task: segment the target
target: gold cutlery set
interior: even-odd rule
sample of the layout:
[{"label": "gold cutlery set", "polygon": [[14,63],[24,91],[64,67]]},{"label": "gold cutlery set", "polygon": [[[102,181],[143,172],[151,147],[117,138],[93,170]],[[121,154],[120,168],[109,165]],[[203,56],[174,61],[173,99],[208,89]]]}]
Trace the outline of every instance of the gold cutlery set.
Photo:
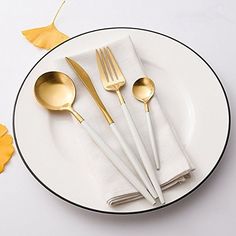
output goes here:
[{"label": "gold cutlery set", "polygon": [[76,89],[72,80],[65,73],[53,71],[45,73],[38,78],[35,84],[34,90],[36,98],[41,105],[49,110],[60,111],[68,111],[77,119],[88,134],[106,156],[120,172],[143,196],[147,200],[154,206],[158,197],[162,205],[165,203],[161,188],[158,180],[157,171],[160,167],[157,149],[149,111],[149,102],[155,91],[155,87],[153,81],[146,77],[140,79],[135,82],[132,89],[134,97],[138,100],[144,103],[149,136],[155,162],[155,166],[148,154],[125,102],[125,100],[120,91],[125,84],[126,80],[110,48],[106,47],[96,50],[96,58],[101,80],[105,90],[109,91],[116,92],[126,121],[138,152],[139,158],[135,155],[127,143],[98,95],[88,74],[79,64],[70,58],[66,58],[68,63],[85,86],[104,116],[121,147],[135,170],[136,174],[131,170],[94,130],[78,112],[73,109],[73,104],[76,94]]}]

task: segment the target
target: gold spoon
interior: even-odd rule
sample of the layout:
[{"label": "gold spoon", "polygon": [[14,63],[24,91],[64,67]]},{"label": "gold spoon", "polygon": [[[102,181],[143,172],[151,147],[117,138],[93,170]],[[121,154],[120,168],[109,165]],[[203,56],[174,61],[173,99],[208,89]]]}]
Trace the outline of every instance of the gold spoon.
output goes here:
[{"label": "gold spoon", "polygon": [[157,169],[161,168],[160,167],[160,164],[157,149],[156,142],[152,125],[151,120],[149,109],[149,102],[153,96],[155,92],[155,87],[154,83],[151,79],[147,77],[143,77],[143,78],[138,79],[133,85],[132,91],[135,98],[140,101],[144,103],[144,106],[146,117],[151,145],[153,152],[154,157]]},{"label": "gold spoon", "polygon": [[156,202],[141,182],[133,173],[124,163],[103,140],[87,123],[79,113],[74,110],[72,106],[74,102],[76,95],[76,89],[74,84],[70,77],[65,74],[61,72],[52,71],[43,74],[38,78],[35,84],[34,88],[34,92],[37,100],[41,105],[49,110],[58,111],[68,111],[80,122],[82,126],[91,138],[103,152],[106,156],[120,172],[153,206]]},{"label": "gold spoon", "polygon": [[80,114],[75,111],[72,107],[72,105],[75,99],[76,93],[75,87],[71,79],[65,74],[60,72],[53,71],[42,74],[39,78],[38,78],[35,84],[34,88],[34,92],[37,100],[41,105],[49,110],[60,111],[69,111],[81,124],[84,120]]}]

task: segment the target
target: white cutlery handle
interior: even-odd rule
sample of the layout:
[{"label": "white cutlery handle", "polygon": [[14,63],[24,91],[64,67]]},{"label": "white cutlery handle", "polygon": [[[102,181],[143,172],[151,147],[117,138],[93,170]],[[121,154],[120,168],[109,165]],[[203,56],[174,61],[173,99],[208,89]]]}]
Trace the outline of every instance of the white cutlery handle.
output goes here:
[{"label": "white cutlery handle", "polygon": [[153,130],[152,122],[151,121],[150,112],[145,112],[146,114],[146,119],[148,128],[149,136],[150,140],[153,153],[156,165],[156,168],[159,169],[160,169],[160,163],[158,155],[157,147],[155,138]]},{"label": "white cutlery handle", "polygon": [[88,134],[97,145],[103,152],[106,156],[112,163],[128,181],[143,195],[145,199],[147,199],[153,206],[156,202],[150,194],[140,181],[133,173],[124,163],[113,151],[103,140],[87,123],[88,122],[84,121],[81,124]]},{"label": "white cutlery handle", "polygon": [[126,142],[119,131],[115,123],[113,123],[109,126],[116,137],[125,153],[136,171],[139,176],[143,182],[146,187],[154,198],[156,198],[158,197],[156,192],[155,190],[142,165],[133,152],[127,144]]},{"label": "white cutlery handle", "polygon": [[149,157],[139,134],[137,130],[130,114],[125,103],[124,102],[121,106],[131,132],[132,136],[134,140],[140,156],[144,166],[151,181],[159,197],[161,203],[164,204],[165,202],[160,185],[157,179],[157,173]]}]

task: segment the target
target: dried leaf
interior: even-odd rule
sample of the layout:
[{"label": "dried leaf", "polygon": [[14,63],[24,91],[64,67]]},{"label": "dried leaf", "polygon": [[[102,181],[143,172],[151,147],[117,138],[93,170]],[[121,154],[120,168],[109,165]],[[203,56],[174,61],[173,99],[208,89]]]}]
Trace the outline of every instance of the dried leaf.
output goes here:
[{"label": "dried leaf", "polygon": [[3,172],[4,168],[4,167],[10,159],[12,155],[14,152],[14,148],[12,144],[13,142],[13,138],[8,134],[6,133],[8,132],[7,128],[3,125],[0,124],[0,173]]},{"label": "dried leaf", "polygon": [[50,25],[43,27],[35,28],[23,31],[22,32],[22,33],[27,39],[29,41],[34,45],[40,48],[43,48],[49,50],[68,39],[69,37],[63,33],[58,30],[55,25],[55,21],[65,1],[63,1],[63,2],[56,14],[56,15],[53,20],[53,21]]}]

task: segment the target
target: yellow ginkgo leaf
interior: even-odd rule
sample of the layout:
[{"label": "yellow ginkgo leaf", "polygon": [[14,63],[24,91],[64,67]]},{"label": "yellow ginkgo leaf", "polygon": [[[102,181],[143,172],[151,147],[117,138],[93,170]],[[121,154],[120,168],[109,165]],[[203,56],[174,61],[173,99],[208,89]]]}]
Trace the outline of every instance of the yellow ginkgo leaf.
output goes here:
[{"label": "yellow ginkgo leaf", "polygon": [[6,127],[5,126],[0,124],[0,138],[4,136],[7,132],[8,131]]},{"label": "yellow ginkgo leaf", "polygon": [[7,128],[3,125],[0,124],[0,173],[3,172],[4,168],[4,167],[8,161],[9,161],[11,157],[14,152],[14,148],[12,144],[13,142],[13,138],[8,134],[6,133],[8,132]]},{"label": "yellow ginkgo leaf", "polygon": [[29,41],[34,45],[40,48],[43,48],[49,50],[68,39],[69,37],[63,33],[58,30],[55,25],[55,21],[58,14],[62,7],[65,2],[66,1],[63,1],[53,20],[53,21],[50,25],[43,27],[35,28],[23,31],[22,32],[22,33],[27,39]]}]

